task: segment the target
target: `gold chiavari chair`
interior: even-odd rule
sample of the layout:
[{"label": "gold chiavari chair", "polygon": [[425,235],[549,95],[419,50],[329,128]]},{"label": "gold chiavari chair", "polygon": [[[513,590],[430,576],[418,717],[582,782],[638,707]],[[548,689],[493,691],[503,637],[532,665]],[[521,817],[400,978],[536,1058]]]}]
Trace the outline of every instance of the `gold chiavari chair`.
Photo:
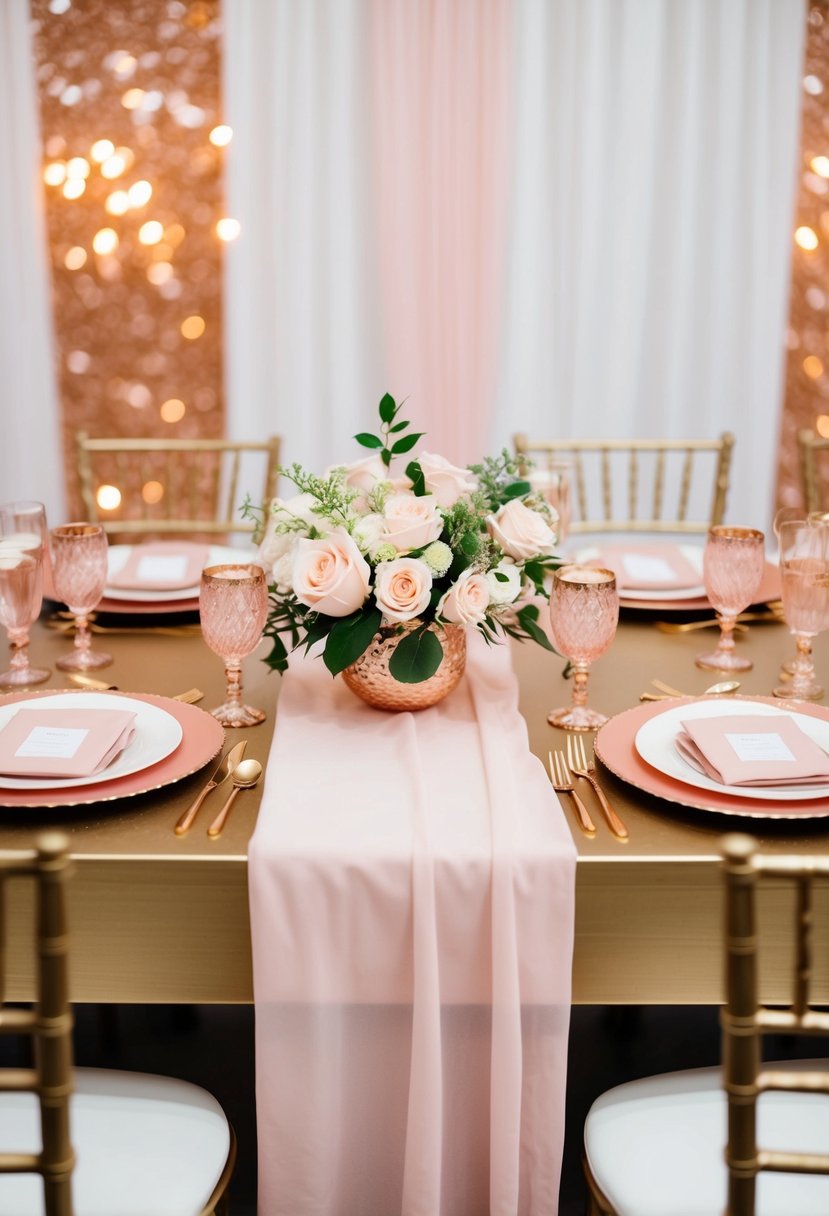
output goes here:
[{"label": "gold chiavari chair", "polygon": [[[65,896],[70,870],[67,839],[59,833],[43,833],[31,852],[0,855],[0,926],[5,924],[7,883],[20,878],[34,880],[35,897],[36,1000],[30,1009],[0,1002],[0,1034],[30,1036],[33,1042],[33,1067],[0,1066],[0,1212],[5,1216],[78,1216],[211,1216],[227,1210],[226,1194],[236,1159],[236,1137],[220,1105],[209,1093],[192,1084],[172,1078],[105,1070],[72,1068],[72,1016],[68,993],[68,942]],[[5,953],[0,954],[0,980],[4,981]]]},{"label": "gold chiavari chair", "polygon": [[[824,1216],[829,1210],[829,1059],[772,1064],[761,1061],[764,1035],[829,1035],[829,1013],[814,1007],[810,995],[813,966],[813,880],[829,878],[829,860],[803,856],[761,854],[750,837],[734,834],[723,839],[725,902],[723,945],[727,1000],[721,1012],[723,1068],[693,1070],[636,1080],[603,1094],[592,1106],[585,1125],[584,1164],[589,1193],[588,1216],[783,1216]],[[758,965],[763,952],[759,940],[758,896],[761,889],[794,887],[793,966],[791,1001],[770,1007],[758,1002]]]},{"label": "gold chiavari chair", "polygon": [[819,437],[812,430],[804,429],[798,434],[802,486],[806,512],[824,512],[829,510],[829,461],[823,458],[829,455],[829,438]]},{"label": "gold chiavari chair", "polygon": [[[254,521],[243,519],[240,511],[247,492],[261,487],[261,497],[255,505],[272,500],[277,491],[280,439],[274,435],[262,442],[236,442],[214,439],[91,438],[84,432],[76,432],[77,469],[86,518],[92,522],[102,522],[109,535],[135,536],[199,535],[217,537],[257,531]],[[98,492],[101,485],[114,486],[120,495],[119,505],[107,510],[99,505]],[[254,458],[264,465],[264,478],[252,487],[247,462]]]},{"label": "gold chiavari chair", "polygon": [[525,458],[539,469],[551,468],[555,462],[567,461],[571,470],[571,531],[575,533],[644,532],[702,533],[724,520],[734,436],[725,432],[716,440],[599,440],[577,439],[557,441],[530,440],[524,433],[512,437],[517,458]]}]

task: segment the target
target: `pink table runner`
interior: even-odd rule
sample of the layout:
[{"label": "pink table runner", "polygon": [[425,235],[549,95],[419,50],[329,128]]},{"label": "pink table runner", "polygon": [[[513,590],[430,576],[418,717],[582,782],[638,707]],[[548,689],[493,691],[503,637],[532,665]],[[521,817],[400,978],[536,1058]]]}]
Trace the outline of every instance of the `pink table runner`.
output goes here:
[{"label": "pink table runner", "polygon": [[269,1216],[556,1216],[564,1127],[564,1101],[573,935],[575,850],[556,797],[528,744],[507,646],[489,649],[473,634],[466,676],[444,704],[419,714],[385,714],[363,705],[316,660],[297,659],[286,676],[258,823],[250,845],[249,874],[254,971],[260,1214]]}]

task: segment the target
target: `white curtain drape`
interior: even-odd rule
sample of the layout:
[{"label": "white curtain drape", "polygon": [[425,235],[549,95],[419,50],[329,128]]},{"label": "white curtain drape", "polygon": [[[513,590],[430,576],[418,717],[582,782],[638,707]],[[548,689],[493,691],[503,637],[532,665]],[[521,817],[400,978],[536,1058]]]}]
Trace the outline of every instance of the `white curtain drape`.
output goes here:
[{"label": "white curtain drape", "polygon": [[[348,437],[369,421],[381,392],[410,393],[412,345],[396,324],[388,267],[417,267],[430,292],[422,360],[431,361],[436,335],[447,335],[440,358],[461,390],[435,401],[434,371],[424,376],[431,400],[412,399],[409,413],[421,424],[440,411],[452,413],[462,432],[434,423],[473,459],[522,430],[536,437],[592,435],[706,437],[731,428],[738,438],[728,519],[767,524],[780,405],[805,14],[800,0],[493,0],[475,5],[389,0],[236,0],[225,7],[227,109],[235,133],[229,165],[229,200],[243,233],[227,260],[228,409],[234,435],[281,431],[285,457],[318,467],[358,455]],[[512,66],[488,63],[502,100],[498,121],[487,118],[497,159],[470,156],[462,138],[486,141],[487,124],[470,124],[466,65],[453,103],[441,75],[469,46],[492,47],[484,33],[441,19],[450,10],[470,22],[506,21]],[[426,235],[397,187],[395,224],[378,211],[375,184],[379,150],[383,175],[428,194]],[[488,229],[472,211],[458,212],[457,197],[491,189],[495,179],[508,184],[504,222],[497,204]],[[385,70],[397,87],[407,57],[411,65],[397,142],[384,113],[377,77]],[[465,248],[451,273],[488,266],[473,290],[443,290],[445,263],[462,233]],[[440,136],[412,147],[413,109],[431,116],[438,97]],[[456,302],[489,292],[478,326],[459,325]],[[482,343],[486,344],[487,384],[478,382]],[[472,186],[458,171],[482,175]],[[428,165],[420,181],[411,164]]]},{"label": "white curtain drape", "polygon": [[62,523],[65,510],[57,391],[54,372],[49,278],[47,262],[34,65],[28,0],[5,0],[0,6],[0,159],[4,168],[0,178],[0,366],[2,370],[2,442],[0,446],[0,500],[33,499],[45,502],[50,523]]}]

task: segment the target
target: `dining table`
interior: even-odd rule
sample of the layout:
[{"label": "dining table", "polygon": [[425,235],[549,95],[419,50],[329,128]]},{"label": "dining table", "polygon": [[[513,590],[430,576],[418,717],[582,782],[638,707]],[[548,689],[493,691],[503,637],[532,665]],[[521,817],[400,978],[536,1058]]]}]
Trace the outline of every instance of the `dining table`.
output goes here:
[{"label": "dining table", "polygon": [[[43,828],[58,828],[68,836],[75,870],[68,897],[72,947],[71,996],[76,1003],[247,1003],[253,1000],[248,884],[248,846],[257,818],[262,785],[240,793],[221,836],[211,839],[206,830],[219,806],[207,803],[187,835],[177,836],[173,827],[214,769],[215,761],[185,779],[151,792],[89,805],[45,809],[3,807],[0,816],[0,850],[28,849]],[[598,830],[592,838],[581,833],[567,795],[551,803],[551,813],[564,815],[577,849],[573,1002],[580,1004],[713,1004],[722,1000],[719,849],[724,831],[749,831],[769,851],[829,855],[829,798],[825,818],[747,818],[669,803],[615,777],[599,763],[598,779],[629,832],[626,842],[613,837],[590,788],[579,786]],[[194,628],[182,628],[180,617],[134,620],[122,616],[101,626],[114,664],[98,674],[125,692],[172,696],[196,686],[204,692],[203,708],[220,703],[224,688],[222,665]],[[613,716],[636,706],[655,678],[690,694],[700,694],[713,680],[693,662],[712,630],[662,631],[659,612],[623,612],[614,643],[590,670],[589,703]],[[547,725],[547,711],[571,698],[564,659],[530,644],[511,646],[531,749],[546,767],[550,749],[566,747],[565,735]],[[768,697],[794,645],[784,623],[770,619],[753,623],[739,636],[738,649],[753,661],[753,669],[741,676],[741,695]],[[783,883],[772,890],[761,921],[767,947],[761,967],[761,998],[769,1002],[784,997],[791,983],[787,946],[793,897]],[[267,765],[274,726],[278,724],[281,678],[261,662],[267,642],[243,663],[245,698],[267,710],[264,724],[228,734],[226,745],[247,737],[247,755]],[[21,1001],[33,996],[33,967],[29,949],[30,895],[23,884],[11,884],[7,923],[6,998]],[[54,672],[46,688],[67,689],[74,685],[54,667],[70,640],[45,613],[32,629],[32,655]],[[816,669],[829,683],[829,639],[820,636],[815,643]],[[816,966],[815,1001],[829,1003],[829,971]],[[815,920],[826,922],[829,900],[819,892]]]}]

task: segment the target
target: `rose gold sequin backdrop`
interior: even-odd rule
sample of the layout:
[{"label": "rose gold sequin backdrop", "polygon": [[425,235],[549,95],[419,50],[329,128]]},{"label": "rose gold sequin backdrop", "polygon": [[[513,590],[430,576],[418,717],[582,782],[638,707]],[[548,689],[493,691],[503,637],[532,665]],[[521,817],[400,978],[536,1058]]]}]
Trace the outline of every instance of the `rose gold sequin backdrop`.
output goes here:
[{"label": "rose gold sequin backdrop", "polygon": [[74,430],[84,429],[94,436],[221,436],[223,427],[221,315],[221,249],[215,226],[222,217],[222,164],[221,125],[219,4],[214,0],[185,3],[171,0],[32,0],[44,154],[44,185],[53,282],[53,300],[69,504],[73,513],[80,510],[73,447]]}]

